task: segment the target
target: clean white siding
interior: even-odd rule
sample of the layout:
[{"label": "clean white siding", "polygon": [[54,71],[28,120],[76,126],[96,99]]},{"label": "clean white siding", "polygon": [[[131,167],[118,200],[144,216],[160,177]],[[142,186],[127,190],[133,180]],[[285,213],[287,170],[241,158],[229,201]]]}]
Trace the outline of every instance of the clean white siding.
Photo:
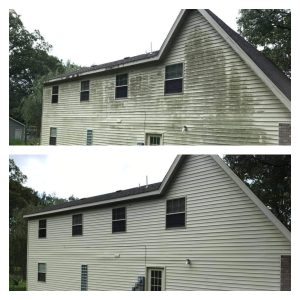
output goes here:
[{"label": "clean white siding", "polygon": [[[258,208],[215,162],[210,156],[193,156],[187,158],[165,196],[160,199],[137,201],[127,204],[127,233],[111,233],[111,207],[83,211],[83,236],[71,237],[72,216],[68,214],[49,217],[47,221],[47,239],[38,239],[38,220],[29,220],[29,240],[28,285],[29,290],[80,290],[80,264],[88,264],[88,290],[131,290],[138,276],[145,276],[145,266],[162,266],[166,268],[166,290],[280,290],[280,255],[290,254],[290,244],[277,228],[265,216]],[[186,196],[187,202],[186,228],[165,229],[166,199]],[[47,262],[47,283],[37,283],[37,262]],[[188,257],[191,261],[191,267],[184,263]]]},{"label": "clean white siding", "polygon": [[[51,104],[51,87],[44,87],[42,132],[41,143],[45,145],[49,144],[49,137],[50,127],[58,127],[57,143],[63,145],[79,144],[83,146],[86,142],[86,128],[93,129],[94,139],[94,144],[103,145],[115,144],[120,145],[135,145],[139,142],[144,142],[145,133],[164,133],[164,144],[196,145],[205,144],[278,144],[278,123],[290,123],[290,113],[261,80],[232,49],[212,27],[201,14],[194,10],[189,13],[185,22],[171,46],[169,52],[163,61],[158,64],[139,66],[115,71],[129,74],[128,99],[114,100],[115,86],[115,73],[90,77],[91,83],[90,102],[80,102],[80,80],[60,84],[59,104]],[[166,65],[179,62],[184,62],[184,94],[164,96],[164,74]],[[182,133],[182,126],[187,126],[189,131]]]}]

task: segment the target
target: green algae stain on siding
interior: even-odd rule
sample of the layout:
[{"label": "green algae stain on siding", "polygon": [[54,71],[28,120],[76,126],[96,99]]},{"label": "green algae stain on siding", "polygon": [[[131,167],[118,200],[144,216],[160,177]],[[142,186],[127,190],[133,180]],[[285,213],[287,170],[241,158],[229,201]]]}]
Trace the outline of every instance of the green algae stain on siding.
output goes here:
[{"label": "green algae stain on siding", "polygon": [[[208,47],[208,45],[213,45],[215,41],[214,37],[206,31],[201,30],[201,26],[197,26],[190,35],[190,39],[185,46],[185,57],[187,73],[186,80],[186,92],[193,91],[193,88],[200,85],[199,90],[203,89],[203,97],[199,96],[198,102],[205,102],[205,105],[200,105],[198,113],[200,117],[198,125],[203,131],[213,135],[216,143],[224,141],[224,136],[229,134],[237,138],[238,144],[242,140],[245,144],[252,143],[255,136],[258,144],[266,140],[266,133],[262,130],[253,132],[254,108],[255,106],[252,100],[252,94],[243,83],[243,74],[240,74],[238,69],[231,66],[232,62],[227,57],[227,49],[222,47],[222,43],[219,47]],[[191,95],[190,102],[195,102]],[[205,136],[202,141],[205,143]]]}]

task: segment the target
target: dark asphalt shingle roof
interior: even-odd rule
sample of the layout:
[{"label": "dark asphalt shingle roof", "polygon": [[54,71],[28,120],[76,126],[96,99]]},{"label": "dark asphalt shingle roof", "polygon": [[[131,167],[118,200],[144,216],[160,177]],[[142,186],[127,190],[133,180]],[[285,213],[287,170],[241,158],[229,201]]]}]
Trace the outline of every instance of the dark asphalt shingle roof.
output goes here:
[{"label": "dark asphalt shingle roof", "polygon": [[98,201],[100,205],[102,201],[107,200],[112,200],[114,199],[127,197],[150,192],[158,190],[161,184],[161,182],[158,183],[150,184],[147,186],[142,186],[114,192],[100,195],[81,199],[68,202],[65,202],[61,204],[49,206],[38,210],[33,213],[49,212],[55,210],[66,208],[79,206],[80,205],[94,203],[95,205]]},{"label": "dark asphalt shingle roof", "polygon": [[93,71],[104,69],[110,70],[109,69],[124,65],[125,64],[140,61],[147,59],[152,58],[158,55],[159,51],[153,51],[155,52],[138,55],[131,57],[126,57],[123,59],[98,65],[94,65],[90,67],[83,67],[79,69],[71,71],[67,73],[51,78],[51,80],[54,79],[64,77],[72,77],[78,75],[78,76],[83,73]]},{"label": "dark asphalt shingle roof", "polygon": [[[279,89],[288,99],[291,99],[291,82],[289,78],[280,70],[268,59],[260,52],[236,32],[233,30],[211,11],[207,9],[205,11],[213,18],[224,31],[228,34],[253,61],[267,76]],[[54,77],[49,80],[57,79],[65,77],[65,79],[76,77],[86,72],[99,70],[104,69],[108,70],[112,68],[121,67],[125,64],[149,59],[157,56],[160,51],[153,51],[155,52],[125,58],[120,60],[93,66],[89,67],[84,67],[71,72],[67,73]]]},{"label": "dark asphalt shingle roof", "polygon": [[267,58],[259,51],[248,42],[241,36],[227,25],[218,17],[210,10],[206,9],[207,12],[222,28],[244,51],[254,62],[268,77],[281,91],[288,99],[291,99],[291,82],[289,78],[271,61]]}]

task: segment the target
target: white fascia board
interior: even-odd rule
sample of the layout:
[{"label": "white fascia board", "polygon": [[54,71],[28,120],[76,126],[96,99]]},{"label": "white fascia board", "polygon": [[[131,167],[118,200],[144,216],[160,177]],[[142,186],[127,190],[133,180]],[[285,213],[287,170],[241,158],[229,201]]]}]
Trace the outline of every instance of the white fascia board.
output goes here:
[{"label": "white fascia board", "polygon": [[180,22],[186,10],[187,9],[182,9],[176,19],[165,40],[164,41],[159,51],[158,57],[158,61],[159,60],[164,52],[172,37]]},{"label": "white fascia board", "polygon": [[100,206],[117,202],[122,201],[130,200],[134,200],[140,198],[148,197],[158,195],[159,193],[159,189],[155,191],[141,194],[137,195],[130,196],[112,199],[111,200],[107,200],[79,205],[75,205],[70,207],[62,208],[54,210],[51,210],[43,212],[24,215],[23,218],[27,218],[41,216],[46,215],[55,214],[63,212],[66,212],[79,209],[91,208],[93,207]]},{"label": "white fascia board", "polygon": [[170,177],[172,177],[177,168],[178,165],[183,156],[184,155],[177,155],[174,161],[169,169],[162,182],[160,186],[159,191],[160,194],[165,190],[166,186],[169,181]]},{"label": "white fascia board", "polygon": [[250,189],[226,164],[219,156],[215,155],[211,155],[211,156],[216,162],[233,180],[241,189],[258,207],[266,216],[278,229],[287,239],[287,240],[291,242],[291,233],[275,216]]},{"label": "white fascia board", "polygon": [[270,89],[274,94],[283,104],[290,112],[291,110],[291,102],[281,91],[269,78],[254,62],[239,46],[223,29],[204,9],[198,9],[198,10],[205,18],[211,25],[223,38],[233,49],[245,62],[256,74]]},{"label": "white fascia board", "polygon": [[89,71],[81,73],[78,75],[75,74],[71,76],[62,77],[53,79],[51,79],[45,82],[45,84],[54,83],[54,82],[66,80],[71,79],[78,79],[84,76],[86,76],[104,72],[116,69],[128,67],[135,65],[146,63],[159,60],[157,56],[154,57],[136,61],[134,62],[124,64],[115,66],[116,67],[97,69],[98,70]]}]

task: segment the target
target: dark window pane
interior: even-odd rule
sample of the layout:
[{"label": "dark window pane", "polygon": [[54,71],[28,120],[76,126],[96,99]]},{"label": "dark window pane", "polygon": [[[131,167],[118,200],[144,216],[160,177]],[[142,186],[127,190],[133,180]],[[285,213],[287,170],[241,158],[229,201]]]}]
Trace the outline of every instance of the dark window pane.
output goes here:
[{"label": "dark window pane", "polygon": [[88,288],[88,266],[86,265],[82,265],[81,268],[81,289],[82,291],[86,291]]},{"label": "dark window pane", "polygon": [[119,221],[113,221],[112,224],[112,232],[121,232],[126,231],[126,220],[121,220]]},{"label": "dark window pane", "polygon": [[46,236],[46,229],[39,229],[39,238],[45,238]]},{"label": "dark window pane", "polygon": [[52,94],[58,94],[59,87],[57,86],[53,86],[52,89]]},{"label": "dark window pane", "polygon": [[185,199],[183,198],[179,199],[169,200],[167,202],[167,213],[171,213],[184,212],[185,210]]},{"label": "dark window pane", "polygon": [[80,101],[88,101],[89,99],[89,91],[82,91],[80,95]]},{"label": "dark window pane", "polygon": [[40,281],[45,282],[46,280],[46,274],[44,273],[38,273],[38,281]]},{"label": "dark window pane", "polygon": [[52,103],[58,103],[58,95],[52,95]]},{"label": "dark window pane", "polygon": [[160,145],[160,137],[158,136],[150,136],[150,145]]},{"label": "dark window pane", "polygon": [[113,213],[112,219],[115,220],[125,219],[126,211],[125,207],[121,207],[123,208],[117,208],[112,210],[112,215]]},{"label": "dark window pane", "polygon": [[87,130],[87,145],[92,145],[93,141],[93,130]]},{"label": "dark window pane", "polygon": [[177,227],[184,227],[185,225],[185,213],[177,213],[179,214],[175,214],[167,215],[166,218],[166,228]]},{"label": "dark window pane", "polygon": [[81,225],[82,223],[82,214],[76,214],[78,215],[73,215],[72,218],[72,224],[75,225]]},{"label": "dark window pane", "polygon": [[166,66],[165,79],[170,79],[183,77],[183,64],[176,64],[174,65]]},{"label": "dark window pane", "polygon": [[120,74],[122,75],[117,75],[116,78],[116,86],[120,86],[127,85],[128,83],[128,74]]},{"label": "dark window pane", "polygon": [[171,80],[165,81],[165,94],[180,93],[182,92],[182,79],[173,79],[175,80]]},{"label": "dark window pane", "polygon": [[44,220],[39,220],[39,228],[46,228],[46,219],[42,219]]},{"label": "dark window pane", "polygon": [[116,87],[116,93],[115,98],[126,98],[128,94],[127,91],[128,91],[128,87],[126,86],[122,86],[124,87]]},{"label": "dark window pane", "polygon": [[50,145],[56,145],[56,137],[50,137],[49,144]]},{"label": "dark window pane", "polygon": [[89,81],[88,80],[86,81],[82,81],[81,84],[81,91],[85,91],[89,90]]},{"label": "dark window pane", "polygon": [[82,235],[82,225],[75,225],[73,226],[72,227],[72,234],[73,236],[78,235]]}]

